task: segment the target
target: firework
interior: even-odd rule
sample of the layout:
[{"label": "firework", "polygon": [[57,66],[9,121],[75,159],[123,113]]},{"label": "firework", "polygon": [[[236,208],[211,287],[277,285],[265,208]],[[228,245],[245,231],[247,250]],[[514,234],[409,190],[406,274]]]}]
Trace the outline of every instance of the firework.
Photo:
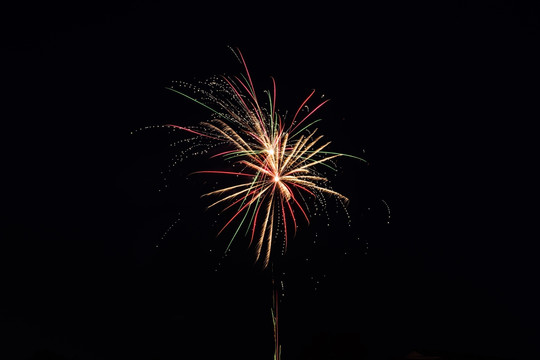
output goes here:
[{"label": "firework", "polygon": [[221,206],[223,211],[230,215],[218,234],[230,227],[235,228],[227,248],[242,231],[250,240],[249,245],[254,244],[256,261],[262,261],[263,267],[268,265],[274,241],[279,237],[286,250],[288,238],[297,231],[300,217],[309,223],[308,202],[334,196],[343,206],[349,201],[345,196],[331,189],[328,179],[321,169],[335,169],[333,161],[336,157],[346,156],[365,161],[358,157],[327,150],[330,142],[325,141],[314,126],[321,119],[314,119],[313,114],[329,100],[325,100],[308,109],[307,105],[314,96],[314,90],[305,98],[289,121],[276,110],[276,81],[272,78],[272,89],[264,91],[266,101],[260,101],[242,54],[237,50],[237,56],[243,65],[245,73],[239,76],[226,76],[214,77],[198,86],[185,83],[177,83],[181,90],[176,86],[169,89],[197,103],[212,112],[212,118],[192,127],[170,124],[166,125],[193,135],[192,140],[213,158],[220,158],[230,166],[230,170],[200,170],[197,174],[216,174],[234,177],[235,183],[207,193],[202,197],[215,197],[209,208]]}]

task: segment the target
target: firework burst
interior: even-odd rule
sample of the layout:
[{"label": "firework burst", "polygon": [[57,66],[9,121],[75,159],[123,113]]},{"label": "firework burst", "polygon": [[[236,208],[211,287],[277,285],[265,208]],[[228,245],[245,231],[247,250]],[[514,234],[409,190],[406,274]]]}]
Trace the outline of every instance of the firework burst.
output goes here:
[{"label": "firework burst", "polygon": [[206,170],[195,172],[199,174],[215,174],[235,177],[234,184],[206,193],[202,197],[216,197],[209,207],[222,206],[222,211],[231,214],[219,233],[230,227],[235,228],[229,244],[243,231],[250,239],[250,245],[254,244],[256,261],[262,261],[264,268],[268,265],[274,241],[279,237],[286,249],[289,236],[297,232],[299,216],[309,223],[308,202],[331,196],[344,205],[349,201],[346,197],[330,188],[328,179],[318,168],[334,169],[333,159],[343,155],[365,161],[358,157],[328,150],[329,142],[325,141],[314,126],[320,119],[313,120],[313,114],[329,100],[324,100],[309,110],[305,110],[315,91],[311,92],[299,106],[290,122],[276,111],[276,83],[272,77],[272,89],[265,91],[265,102],[260,101],[242,54],[237,50],[237,56],[243,65],[245,73],[239,76],[228,77],[224,76],[211,78],[200,87],[185,83],[177,83],[181,90],[174,86],[169,89],[201,105],[212,112],[212,119],[190,128],[171,124],[166,126],[187,132],[192,135],[196,145],[205,147],[205,153],[210,153],[212,158],[220,158],[232,166],[232,170]]}]

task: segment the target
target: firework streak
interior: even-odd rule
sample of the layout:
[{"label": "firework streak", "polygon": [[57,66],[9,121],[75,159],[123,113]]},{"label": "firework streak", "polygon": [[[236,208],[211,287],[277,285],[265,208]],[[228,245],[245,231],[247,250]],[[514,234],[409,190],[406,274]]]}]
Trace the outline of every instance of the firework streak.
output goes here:
[{"label": "firework streak", "polygon": [[255,246],[256,261],[262,261],[264,268],[268,265],[273,243],[279,237],[286,249],[289,234],[295,234],[298,227],[297,217],[303,218],[309,223],[308,200],[319,199],[330,196],[346,205],[348,198],[331,189],[327,179],[319,168],[334,169],[332,160],[343,155],[364,161],[356,156],[328,151],[329,142],[324,142],[313,125],[319,121],[313,119],[313,114],[329,100],[324,100],[309,110],[306,105],[314,95],[314,89],[300,105],[289,123],[276,110],[276,83],[272,77],[272,91],[265,91],[266,102],[262,103],[257,96],[252,80],[242,54],[238,50],[237,54],[244,67],[245,74],[231,77],[227,76],[215,77],[205,82],[204,88],[185,83],[180,84],[182,91],[172,87],[168,89],[201,105],[212,112],[212,119],[191,127],[187,127],[170,124],[166,126],[187,132],[206,144],[208,152],[214,152],[210,157],[219,157],[232,166],[232,170],[208,170],[195,172],[199,174],[214,174],[234,177],[234,184],[202,195],[218,197],[209,207],[222,206],[231,215],[219,233],[230,227],[236,227],[228,247],[242,230]]}]

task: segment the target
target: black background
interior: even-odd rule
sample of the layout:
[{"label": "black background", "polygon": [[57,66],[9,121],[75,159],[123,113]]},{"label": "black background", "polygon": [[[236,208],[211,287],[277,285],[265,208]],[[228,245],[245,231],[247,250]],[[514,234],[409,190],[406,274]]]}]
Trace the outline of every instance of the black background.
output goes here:
[{"label": "black background", "polygon": [[181,97],[164,89],[173,80],[196,81],[218,73],[237,74],[243,70],[226,46],[240,47],[260,91],[271,86],[270,75],[276,78],[282,109],[295,109],[313,88],[332,100],[321,110],[321,130],[332,143],[333,150],[363,156],[370,162],[368,166],[344,158],[333,186],[351,199],[352,229],[346,226],[341,212],[329,223],[320,219],[301,229],[281,264],[285,289],[280,308],[280,333],[284,359],[347,359],[400,357],[413,350],[450,356],[495,356],[512,359],[538,356],[537,261],[536,158],[538,8],[499,1],[480,3],[453,2],[346,4],[335,2],[288,6],[271,3],[236,4],[140,2],[109,3],[108,2],[20,4],[2,8],[2,202],[0,336],[2,359],[206,359],[223,358],[270,359],[273,353],[270,273],[253,264],[245,243],[237,241],[230,256],[223,261],[217,255],[226,239],[215,237],[214,219],[198,196],[207,189],[200,179],[185,176],[188,171],[205,166],[204,159],[186,161],[164,183],[162,174],[172,154],[168,144],[178,137],[162,128],[138,129],[169,123],[191,126],[209,115]]}]

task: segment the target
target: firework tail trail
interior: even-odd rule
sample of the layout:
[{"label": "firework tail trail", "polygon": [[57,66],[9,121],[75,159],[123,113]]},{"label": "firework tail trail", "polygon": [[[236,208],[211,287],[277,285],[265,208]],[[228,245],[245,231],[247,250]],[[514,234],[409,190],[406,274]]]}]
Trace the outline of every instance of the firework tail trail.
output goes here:
[{"label": "firework tail trail", "polygon": [[[262,261],[263,269],[269,265],[273,242],[277,233],[276,224],[281,225],[285,251],[287,246],[290,231],[296,234],[298,223],[295,213],[300,213],[309,225],[310,220],[307,201],[310,197],[323,203],[320,197],[327,196],[335,197],[345,206],[348,198],[327,186],[329,180],[317,168],[321,167],[335,171],[332,161],[339,157],[349,157],[366,162],[361,157],[326,150],[330,142],[321,143],[323,135],[315,136],[317,129],[312,127],[322,119],[312,120],[313,115],[330,100],[322,101],[305,115],[300,115],[315,93],[313,89],[296,110],[291,122],[287,125],[284,118],[276,112],[277,86],[272,76],[272,91],[266,91],[269,110],[259,102],[252,79],[242,53],[238,50],[234,53],[244,67],[245,75],[231,77],[221,76],[206,84],[214,86],[206,90],[198,89],[199,99],[171,87],[168,89],[210,110],[214,118],[194,126],[165,125],[193,135],[196,140],[209,142],[208,149],[224,146],[228,149],[216,151],[210,158],[221,158],[224,162],[240,169],[202,170],[192,174],[210,174],[236,177],[236,183],[201,195],[219,197],[208,208],[227,203],[220,212],[233,211],[218,235],[222,234],[233,222],[237,224],[227,247],[226,253],[243,226],[250,245],[255,245],[255,261]],[[273,296],[272,317],[274,328],[274,360],[281,359],[281,346],[279,342],[279,292],[276,288],[272,265],[272,288]]]},{"label": "firework tail trail", "polygon": [[279,342],[279,293],[275,285],[274,271],[272,265],[271,269],[272,275],[272,290],[273,300],[271,312],[272,316],[274,335],[274,360],[281,360],[281,346]]}]

